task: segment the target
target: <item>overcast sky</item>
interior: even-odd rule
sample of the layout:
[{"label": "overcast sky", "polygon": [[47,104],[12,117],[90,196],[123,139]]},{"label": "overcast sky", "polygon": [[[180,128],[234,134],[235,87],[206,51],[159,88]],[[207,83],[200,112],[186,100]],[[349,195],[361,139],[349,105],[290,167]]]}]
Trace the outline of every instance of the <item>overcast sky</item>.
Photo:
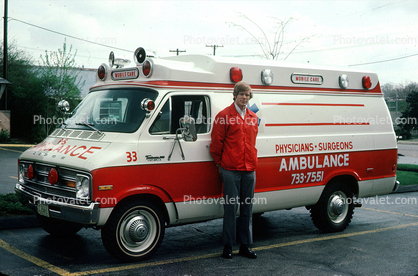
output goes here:
[{"label": "overcast sky", "polygon": [[205,45],[224,45],[216,49],[216,56],[224,56],[242,58],[255,58],[262,55],[261,48],[247,31],[234,25],[240,25],[261,41],[266,41],[262,34],[250,20],[257,24],[266,34],[267,39],[272,44],[276,23],[290,19],[285,29],[283,46],[278,60],[292,62],[356,67],[377,72],[379,76],[381,84],[418,82],[418,0],[380,1],[185,1],[165,1],[103,0],[99,1],[85,0],[9,0],[9,43],[13,42],[19,48],[38,60],[46,51],[54,51],[61,48],[65,38],[68,45],[72,45],[73,51],[77,50],[76,64],[88,68],[96,68],[102,63],[107,62],[109,52],[113,50],[117,56],[132,58],[134,50],[140,46],[153,52],[158,56],[176,55],[171,50],[186,50],[186,54],[213,55],[213,49]]}]

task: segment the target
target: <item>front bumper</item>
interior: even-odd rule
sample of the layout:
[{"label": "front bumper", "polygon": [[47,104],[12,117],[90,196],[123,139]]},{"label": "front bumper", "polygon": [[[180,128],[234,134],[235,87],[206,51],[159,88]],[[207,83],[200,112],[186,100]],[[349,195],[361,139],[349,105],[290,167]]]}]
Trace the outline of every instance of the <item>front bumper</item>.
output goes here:
[{"label": "front bumper", "polygon": [[100,203],[93,202],[88,205],[79,205],[68,202],[58,199],[53,200],[51,199],[45,199],[41,197],[26,189],[21,184],[17,183],[15,189],[16,193],[20,194],[26,199],[24,203],[25,203],[30,207],[35,210],[38,214],[53,218],[59,219],[92,226],[97,224],[99,220],[100,210]]}]

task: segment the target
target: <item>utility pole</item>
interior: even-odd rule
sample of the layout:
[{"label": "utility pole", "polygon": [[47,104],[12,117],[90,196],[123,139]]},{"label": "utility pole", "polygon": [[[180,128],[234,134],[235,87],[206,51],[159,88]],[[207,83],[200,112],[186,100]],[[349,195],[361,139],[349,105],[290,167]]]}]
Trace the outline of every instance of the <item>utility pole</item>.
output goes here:
[{"label": "utility pole", "polygon": [[169,52],[176,52],[177,54],[176,55],[178,56],[180,52],[186,52],[186,50],[179,50],[178,48],[175,50],[169,50]]},{"label": "utility pole", "polygon": [[213,47],[213,56],[215,56],[216,48],[221,47],[225,47],[222,45],[206,45],[206,47]]},{"label": "utility pole", "polygon": [[[3,77],[6,81],[8,73],[7,75],[8,53],[8,43],[7,39],[8,35],[7,36],[8,25],[7,27],[8,19],[8,0],[5,0],[4,5],[4,36],[3,40],[4,44],[3,49],[4,53],[3,62]],[[4,92],[5,96],[5,110],[7,110],[7,85]]]}]

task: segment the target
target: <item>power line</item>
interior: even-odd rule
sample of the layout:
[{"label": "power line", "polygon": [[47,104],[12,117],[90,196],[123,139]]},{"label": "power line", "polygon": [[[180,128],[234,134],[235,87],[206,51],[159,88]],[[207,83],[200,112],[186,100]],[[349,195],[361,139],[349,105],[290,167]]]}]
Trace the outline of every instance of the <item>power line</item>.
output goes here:
[{"label": "power line", "polygon": [[67,37],[82,41],[100,46],[123,51],[130,52],[130,53],[133,51],[106,45],[85,39],[80,38],[70,35],[66,34],[56,31],[39,26],[34,24],[30,23],[14,18],[8,17],[11,19],[9,20],[14,20],[27,25],[44,30],[50,32]]},{"label": "power line", "polygon": [[418,53],[414,54],[401,57],[398,57],[384,60],[369,62],[365,63],[353,64],[347,66],[354,66],[365,65],[379,63],[392,61],[406,58],[414,56],[417,56],[418,54]]}]

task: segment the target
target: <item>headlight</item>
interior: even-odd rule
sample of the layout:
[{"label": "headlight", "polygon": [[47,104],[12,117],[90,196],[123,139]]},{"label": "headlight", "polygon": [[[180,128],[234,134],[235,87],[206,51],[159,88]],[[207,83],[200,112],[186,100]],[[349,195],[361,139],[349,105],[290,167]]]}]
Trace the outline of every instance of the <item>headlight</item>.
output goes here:
[{"label": "headlight", "polygon": [[76,198],[79,199],[83,200],[87,200],[89,199],[90,191],[90,181],[89,177],[82,175],[77,175],[76,178],[76,190],[77,190],[76,194]]},{"label": "headlight", "polygon": [[25,169],[23,164],[19,164],[18,169],[18,182],[22,184],[24,184],[25,180],[24,182]]}]

